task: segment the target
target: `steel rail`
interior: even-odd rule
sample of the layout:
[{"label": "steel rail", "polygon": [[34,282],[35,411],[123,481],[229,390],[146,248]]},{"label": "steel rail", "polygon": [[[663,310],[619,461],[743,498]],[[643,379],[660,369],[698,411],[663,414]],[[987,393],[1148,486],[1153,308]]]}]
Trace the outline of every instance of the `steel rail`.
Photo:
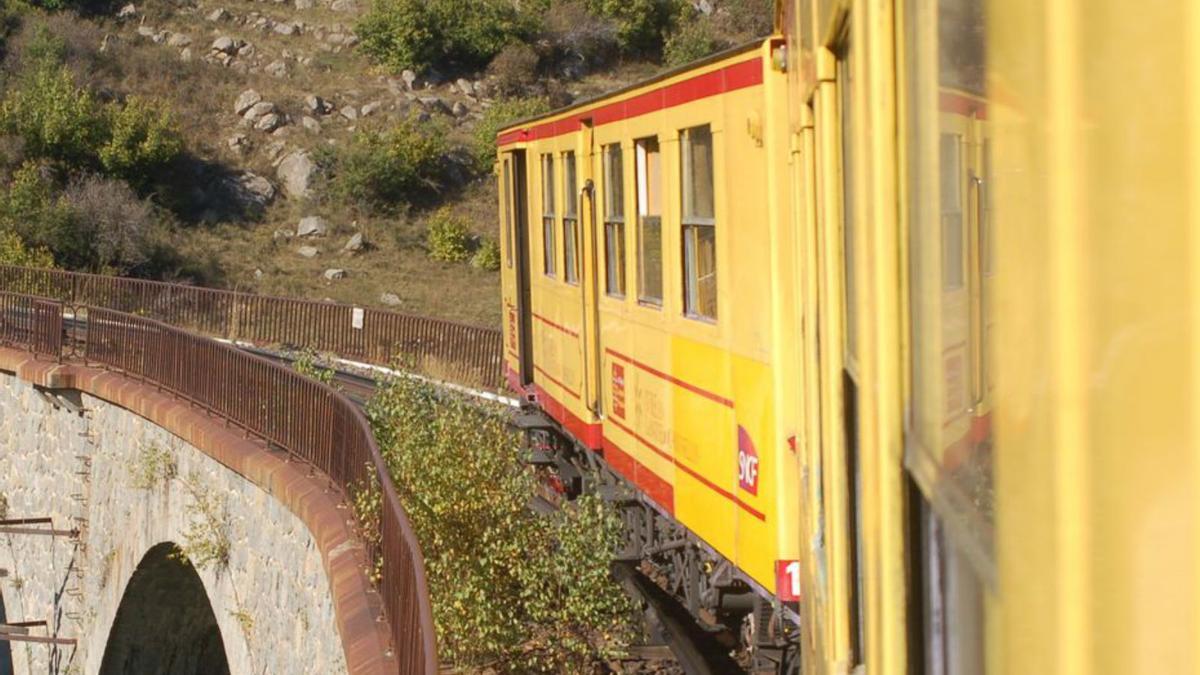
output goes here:
[{"label": "steel rail", "polygon": [[[369,555],[379,571],[378,585],[392,632],[393,651],[398,673],[437,673],[436,639],[423,559],[419,544],[364,414],[345,395],[280,364],[201,335],[152,319],[106,308],[82,305],[71,307],[71,322],[63,324],[68,307],[64,302],[0,291],[0,345],[31,351],[37,359],[75,362],[116,372],[187,401],[323,472],[347,498],[376,484],[382,495],[378,531],[366,533]],[[86,322],[74,318],[86,315]]]}]

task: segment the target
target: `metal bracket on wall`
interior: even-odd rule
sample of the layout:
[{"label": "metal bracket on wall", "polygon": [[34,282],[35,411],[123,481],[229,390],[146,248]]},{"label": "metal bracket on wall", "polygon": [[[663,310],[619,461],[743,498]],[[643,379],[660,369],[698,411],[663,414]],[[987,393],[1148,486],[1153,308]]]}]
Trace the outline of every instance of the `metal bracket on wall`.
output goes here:
[{"label": "metal bracket on wall", "polygon": [[30,634],[30,629],[36,627],[47,627],[47,622],[43,621],[16,622],[0,624],[0,642],[19,642],[74,646],[77,642],[75,638],[62,638],[54,636],[36,636]]},{"label": "metal bracket on wall", "polygon": [[[78,535],[78,530],[74,529],[67,530],[53,529],[51,518],[43,518],[0,519],[0,534],[27,535],[60,536],[74,537]],[[42,525],[49,527],[36,527]]]}]

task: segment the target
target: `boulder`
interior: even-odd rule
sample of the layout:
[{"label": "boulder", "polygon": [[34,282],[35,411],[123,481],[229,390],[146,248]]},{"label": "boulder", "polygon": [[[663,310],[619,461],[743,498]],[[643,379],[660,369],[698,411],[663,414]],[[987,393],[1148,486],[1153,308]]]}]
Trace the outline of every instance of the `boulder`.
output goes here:
[{"label": "boulder", "polygon": [[234,109],[235,113],[240,116],[244,115],[254,106],[263,100],[261,94],[251,88],[241,93],[235,102]]},{"label": "boulder", "polygon": [[388,293],[386,292],[380,295],[380,302],[385,305],[390,306],[400,306],[402,302],[401,298],[397,295],[393,293]]},{"label": "boulder", "polygon": [[406,69],[401,72],[401,78],[408,90],[412,90],[416,88],[418,83],[418,76],[414,70]]},{"label": "boulder", "polygon": [[345,106],[338,112],[341,116],[349,121],[353,121],[359,118],[358,110],[353,106]]},{"label": "boulder", "polygon": [[180,57],[181,61],[186,62],[190,62],[193,60],[194,56],[192,49],[189,47],[183,49],[180,53]]},{"label": "boulder", "polygon": [[302,31],[296,22],[281,22],[275,24],[273,29],[275,33],[282,35],[289,36],[297,35]]},{"label": "boulder", "polygon": [[136,5],[132,3],[128,3],[121,7],[116,16],[119,19],[127,19],[134,18],[137,14],[137,10]]},{"label": "boulder", "polygon": [[306,152],[296,151],[285,156],[278,166],[277,175],[285,192],[290,198],[305,198],[311,194],[311,189],[317,173],[317,166]]},{"label": "boulder", "polygon": [[230,18],[229,12],[223,8],[216,8],[205,17],[207,21],[215,22],[224,21]]},{"label": "boulder", "polygon": [[239,132],[230,137],[226,142],[229,149],[240,154],[244,153],[249,149],[251,144],[249,136]]},{"label": "boulder", "polygon": [[253,127],[257,130],[269,133],[283,126],[285,122],[282,116],[276,113],[270,113],[259,118]]},{"label": "boulder", "polygon": [[257,212],[269,205],[276,198],[277,191],[274,185],[266,178],[252,172],[246,172],[224,178],[221,182],[224,191],[240,209]]},{"label": "boulder", "polygon": [[182,48],[190,46],[193,41],[191,37],[187,35],[179,33],[175,33],[170,36],[167,41],[167,45],[174,48]]},{"label": "boulder", "polygon": [[451,110],[452,114],[456,117],[464,117],[470,112],[466,105],[459,101],[455,101]]},{"label": "boulder", "polygon": [[243,117],[248,121],[254,122],[260,118],[269,114],[273,114],[277,111],[274,103],[265,101],[260,101],[253,104],[243,113]]},{"label": "boulder", "polygon": [[264,72],[275,77],[281,78],[286,76],[288,72],[287,66],[285,62],[281,60],[277,60],[268,65],[264,68]]},{"label": "boulder", "polygon": [[360,253],[366,251],[368,246],[363,234],[360,232],[353,235],[342,248],[343,252],[351,254]]},{"label": "boulder", "polygon": [[464,78],[460,78],[456,80],[455,84],[459,91],[468,96],[475,96],[475,88],[471,81]]},{"label": "boulder", "polygon": [[256,280],[261,280],[265,276],[263,271],[260,269],[254,269],[253,275]]},{"label": "boulder", "polygon": [[327,114],[332,111],[332,105],[321,97],[313,94],[308,94],[305,98],[304,103],[306,108],[313,113],[322,114]]},{"label": "boulder", "polygon": [[329,224],[324,218],[317,216],[308,216],[301,219],[297,225],[296,236],[300,237],[323,236],[327,235],[330,228]]},{"label": "boulder", "polygon": [[239,47],[236,43],[234,39],[228,36],[220,36],[211,44],[211,49],[215,52],[233,55]]},{"label": "boulder", "polygon": [[440,98],[435,96],[428,96],[424,97],[419,97],[420,104],[428,110],[435,112],[440,112],[446,114],[450,113],[451,111],[450,107]]},{"label": "boulder", "polygon": [[308,10],[314,8],[315,4],[314,0],[294,0],[294,6],[296,10]]},{"label": "boulder", "polygon": [[328,281],[343,279],[347,277],[347,273],[344,269],[336,268],[326,269],[322,276]]},{"label": "boulder", "polygon": [[382,103],[378,101],[375,101],[362,106],[360,110],[362,116],[366,117],[371,115],[378,111],[382,107]]},{"label": "boulder", "polygon": [[281,240],[279,239],[287,240],[292,238],[295,234],[289,229],[281,228],[275,230],[272,235],[274,240]]},{"label": "boulder", "polygon": [[334,0],[329,7],[336,12],[355,12],[358,8],[357,0]]},{"label": "boulder", "polygon": [[315,134],[320,134],[322,130],[320,122],[314,118],[306,115],[302,117],[301,124],[308,131]]},{"label": "boulder", "polygon": [[156,28],[143,24],[136,29],[137,34],[142,37],[153,39],[157,33]]},{"label": "boulder", "polygon": [[302,246],[296,251],[299,255],[305,258],[314,258],[321,252],[318,248],[311,246]]}]

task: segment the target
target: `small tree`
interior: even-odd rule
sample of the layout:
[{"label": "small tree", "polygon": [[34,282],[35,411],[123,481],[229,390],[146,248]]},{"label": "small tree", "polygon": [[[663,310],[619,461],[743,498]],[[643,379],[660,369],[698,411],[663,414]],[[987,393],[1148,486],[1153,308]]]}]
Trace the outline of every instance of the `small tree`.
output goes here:
[{"label": "small tree", "polygon": [[59,160],[76,165],[87,165],[95,162],[95,151],[104,137],[106,130],[96,104],[88,92],[75,86],[70,73],[65,67],[39,64],[30,72],[25,74],[15,89],[10,92],[0,107],[0,129],[23,139],[26,153],[31,157]]},{"label": "small tree", "polygon": [[333,158],[334,188],[344,198],[378,210],[389,211],[403,203],[411,204],[429,201],[431,194],[440,190],[443,170],[443,159],[449,149],[444,130],[437,125],[423,124],[409,116],[387,131],[365,130],[358,131],[343,151]]},{"label": "small tree", "polygon": [[467,260],[470,256],[470,236],[467,224],[463,219],[453,214],[449,207],[444,207],[436,212],[430,219],[428,224],[427,241],[430,257],[435,260],[446,262],[459,262]]},{"label": "small tree", "polygon": [[109,110],[109,127],[108,140],[99,150],[100,163],[108,174],[123,178],[135,186],[143,187],[151,181],[160,169],[175,159],[181,152],[183,147],[182,140],[169,111],[161,104],[132,96],[122,108]]}]

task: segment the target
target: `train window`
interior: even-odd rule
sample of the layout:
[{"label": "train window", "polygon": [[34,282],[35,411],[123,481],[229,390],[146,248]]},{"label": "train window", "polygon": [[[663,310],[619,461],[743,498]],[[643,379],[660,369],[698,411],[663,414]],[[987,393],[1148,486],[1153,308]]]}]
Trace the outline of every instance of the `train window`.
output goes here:
[{"label": "train window", "polygon": [[962,138],[959,134],[943,133],[940,135],[939,178],[939,189],[941,208],[942,268],[943,288],[948,291],[962,288],[964,281],[963,260],[963,181],[965,177],[961,162]]},{"label": "train window", "polygon": [[641,303],[661,307],[663,299],[663,278],[662,205],[661,156],[658,139],[652,138],[636,141],[636,159],[638,224],[638,299]]},{"label": "train window", "polygon": [[567,152],[562,155],[563,178],[563,214],[564,278],[569,283],[578,284],[578,206],[577,197],[578,193],[575,157],[575,152]]},{"label": "train window", "polygon": [[905,465],[923,495],[921,584],[923,588],[925,673],[939,675],[979,672],[986,652],[985,595],[995,581],[993,546],[993,405],[986,381],[992,306],[988,301],[994,274],[988,222],[990,207],[990,158],[988,150],[987,29],[984,0],[904,0],[904,103],[907,109],[903,147],[908,168],[909,306],[911,393],[906,415]]},{"label": "train window", "polygon": [[713,156],[713,138],[710,128],[706,125],[681,131],[680,137],[683,184],[682,197],[682,221],[684,312],[688,317],[717,319],[717,283]]},{"label": "train window", "polygon": [[506,157],[502,165],[502,173],[501,190],[504,225],[505,230],[504,234],[506,245],[506,261],[509,268],[513,268],[513,253],[515,245],[513,236],[511,195],[510,190],[510,163]]},{"label": "train window", "polygon": [[843,293],[845,360],[852,370],[856,370],[857,340],[857,318],[855,298],[854,214],[855,200],[853,176],[854,172],[854,140],[852,122],[852,69],[851,52],[847,41],[842,47],[842,56],[838,61],[838,87],[842,175]]},{"label": "train window", "polygon": [[605,147],[603,154],[604,173],[605,211],[606,294],[616,297],[625,297],[625,237],[624,214],[623,151],[618,142]]},{"label": "train window", "polygon": [[547,154],[542,156],[542,190],[543,224],[544,266],[545,275],[552,277],[556,275],[556,255],[555,234],[556,228],[555,205],[555,182],[554,159],[553,155]]}]

